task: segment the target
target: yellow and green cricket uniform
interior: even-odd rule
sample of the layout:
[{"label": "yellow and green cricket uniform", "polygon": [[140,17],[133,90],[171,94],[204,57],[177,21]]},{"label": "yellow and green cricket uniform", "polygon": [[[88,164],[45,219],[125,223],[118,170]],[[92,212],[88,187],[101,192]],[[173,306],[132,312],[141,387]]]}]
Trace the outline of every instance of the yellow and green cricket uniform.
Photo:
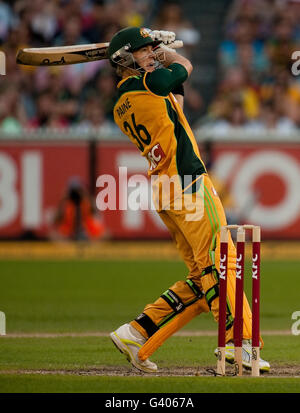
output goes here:
[{"label": "yellow and green cricket uniform", "polygon": [[[199,153],[198,145],[180,106],[171,91],[187,79],[187,72],[182,65],[174,63],[167,68],[158,69],[151,73],[146,73],[142,76],[130,76],[120,81],[118,85],[119,96],[114,108],[114,118],[117,125],[138,148],[149,164],[148,174],[152,177],[154,200],[158,213],[172,235],[180,254],[187,266],[189,272],[185,280],[178,281],[166,291],[153,303],[147,305],[142,312],[131,324],[146,337],[150,337],[173,318],[195,303],[201,301],[198,313],[212,311],[214,318],[218,321],[218,309],[219,297],[218,282],[220,246],[219,233],[221,226],[226,225],[226,219],[223,207],[210,179]],[[228,297],[227,332],[227,341],[233,338],[234,297],[235,289],[235,261],[236,253],[234,244],[230,238],[229,247]],[[244,297],[244,338],[251,338],[251,311],[246,297]],[[173,183],[167,197],[159,180],[165,177],[171,178]]]}]

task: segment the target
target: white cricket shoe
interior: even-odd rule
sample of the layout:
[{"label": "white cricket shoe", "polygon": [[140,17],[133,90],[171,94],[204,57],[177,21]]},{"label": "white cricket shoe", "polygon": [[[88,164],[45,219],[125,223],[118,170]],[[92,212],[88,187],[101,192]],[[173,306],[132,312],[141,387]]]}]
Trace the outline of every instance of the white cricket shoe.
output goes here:
[{"label": "white cricket shoe", "polygon": [[[242,359],[243,367],[247,369],[251,369],[252,365],[251,366],[252,356],[252,351],[251,340],[243,340]],[[225,358],[228,363],[233,364],[235,360],[235,350],[234,343],[230,341],[226,344],[225,353]],[[260,372],[269,372],[270,370],[270,364],[266,361],[261,358],[260,358],[259,362],[259,366]],[[215,349],[214,353],[217,357],[218,353],[218,349]]]},{"label": "white cricket shoe", "polygon": [[111,339],[120,352],[124,354],[129,362],[136,368],[141,371],[149,373],[153,373],[157,371],[157,365],[148,359],[141,361],[138,356],[139,349],[142,347],[146,340],[138,331],[129,324],[124,324],[115,331],[110,334]]}]

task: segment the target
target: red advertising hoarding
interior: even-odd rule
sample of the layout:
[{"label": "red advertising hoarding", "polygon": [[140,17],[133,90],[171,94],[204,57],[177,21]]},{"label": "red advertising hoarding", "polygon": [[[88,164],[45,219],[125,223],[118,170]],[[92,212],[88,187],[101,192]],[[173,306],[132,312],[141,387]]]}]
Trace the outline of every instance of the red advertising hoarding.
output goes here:
[{"label": "red advertising hoarding", "polygon": [[47,236],[54,213],[66,190],[69,180],[75,176],[80,177],[83,183],[87,183],[88,177],[88,147],[86,143],[35,143],[13,142],[0,144],[0,238],[7,238],[19,237],[26,231],[33,231],[39,237]]},{"label": "red advertising hoarding", "polygon": [[[263,234],[266,239],[300,239],[300,145],[293,144],[247,143],[215,143],[213,149],[213,173],[226,184],[232,196],[239,221],[261,225]],[[47,237],[50,222],[70,179],[75,176],[80,178],[85,185],[90,181],[89,147],[87,142],[70,142],[58,143],[54,142],[36,143],[12,142],[0,144],[0,238],[8,238],[19,237],[26,229],[34,230],[38,236]],[[124,239],[140,239],[169,238],[168,233],[151,204],[150,184],[147,180],[147,162],[132,144],[125,142],[98,142],[96,149],[95,203],[103,193],[103,177],[112,176],[115,188],[114,208],[101,212],[107,228],[113,238]],[[137,186],[149,202],[141,208],[129,209],[127,201]]]},{"label": "red advertising hoarding", "polygon": [[214,154],[213,169],[215,174],[226,183],[234,201],[237,210],[242,221],[260,225],[264,238],[287,239],[300,239],[300,144],[260,144],[256,143],[248,144],[223,144],[217,143],[214,148]]}]

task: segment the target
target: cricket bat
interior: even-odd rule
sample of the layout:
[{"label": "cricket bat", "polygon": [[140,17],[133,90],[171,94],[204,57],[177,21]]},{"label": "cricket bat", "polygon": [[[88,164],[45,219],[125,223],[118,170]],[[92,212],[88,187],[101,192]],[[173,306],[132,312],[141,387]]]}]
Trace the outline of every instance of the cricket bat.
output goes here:
[{"label": "cricket bat", "polygon": [[92,44],[78,45],[55,47],[33,48],[25,48],[19,50],[16,57],[16,61],[18,64],[35,66],[56,66],[90,62],[109,58],[107,55],[107,49],[110,43],[96,43]]}]

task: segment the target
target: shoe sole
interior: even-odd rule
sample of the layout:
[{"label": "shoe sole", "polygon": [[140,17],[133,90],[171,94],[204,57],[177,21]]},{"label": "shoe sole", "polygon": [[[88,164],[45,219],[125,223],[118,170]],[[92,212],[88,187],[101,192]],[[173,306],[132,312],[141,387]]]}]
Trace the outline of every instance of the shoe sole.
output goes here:
[{"label": "shoe sole", "polygon": [[126,358],[128,362],[130,362],[133,367],[140,371],[150,373],[154,373],[158,370],[149,369],[145,367],[138,364],[135,360],[130,350],[127,345],[122,342],[115,332],[111,333],[110,332],[110,337],[113,343],[120,352],[121,354],[125,355]]},{"label": "shoe sole", "polygon": [[[270,367],[263,367],[259,369],[260,373],[266,373],[270,371]],[[248,364],[247,366],[243,364],[243,367],[248,371],[252,370],[252,366],[251,368]]]}]

